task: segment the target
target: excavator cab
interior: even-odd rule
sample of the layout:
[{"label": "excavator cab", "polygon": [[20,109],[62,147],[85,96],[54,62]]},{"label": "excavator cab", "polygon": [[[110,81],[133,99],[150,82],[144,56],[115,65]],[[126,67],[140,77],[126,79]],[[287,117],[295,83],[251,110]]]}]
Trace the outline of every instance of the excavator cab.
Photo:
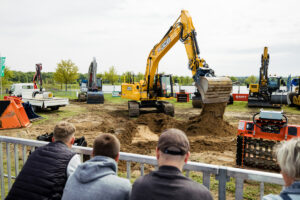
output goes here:
[{"label": "excavator cab", "polygon": [[97,78],[96,83],[98,91],[100,91],[98,90],[102,91],[102,78]]},{"label": "excavator cab", "polygon": [[272,77],[269,77],[268,82],[268,87],[271,92],[275,91],[280,89],[281,79],[281,77],[277,77],[276,76]]},{"label": "excavator cab", "polygon": [[163,97],[168,98],[173,97],[173,88],[172,77],[171,75],[167,75],[157,74],[156,76],[155,74],[154,85],[154,90],[156,97]]}]

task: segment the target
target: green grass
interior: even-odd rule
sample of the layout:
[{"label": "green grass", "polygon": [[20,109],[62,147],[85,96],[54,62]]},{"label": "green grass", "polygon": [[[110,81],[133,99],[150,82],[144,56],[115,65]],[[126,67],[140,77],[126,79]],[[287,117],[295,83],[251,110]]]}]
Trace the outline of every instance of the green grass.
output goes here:
[{"label": "green grass", "polygon": [[72,99],[77,99],[77,95],[76,91],[53,91],[53,95],[56,97],[60,97]]},{"label": "green grass", "polygon": [[172,99],[167,101],[173,104],[175,108],[192,108],[193,106],[192,107],[192,103],[191,99],[189,102],[177,102],[177,99],[175,98]]},{"label": "green grass", "polygon": [[112,94],[106,94],[108,93],[104,94],[105,103],[106,102],[107,102],[119,104],[128,102],[128,99],[124,99],[120,97],[113,97]]},{"label": "green grass", "polygon": [[58,110],[49,112],[49,111],[46,110],[46,111],[37,112],[37,114],[44,118],[43,119],[32,122],[35,126],[36,125],[44,123],[54,123],[73,116],[78,115],[84,112],[86,108],[84,107],[77,106],[73,107],[65,106],[67,107],[62,107]]}]

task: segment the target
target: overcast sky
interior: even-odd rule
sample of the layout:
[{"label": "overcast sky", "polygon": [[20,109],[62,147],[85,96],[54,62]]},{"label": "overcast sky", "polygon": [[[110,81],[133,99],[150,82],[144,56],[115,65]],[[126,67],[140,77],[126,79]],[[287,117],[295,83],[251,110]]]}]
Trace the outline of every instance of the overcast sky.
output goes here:
[{"label": "overcast sky", "polygon": [[[35,71],[34,65],[39,62],[43,63],[43,71],[55,71],[56,65],[62,59],[70,59],[78,66],[81,73],[87,73],[89,64],[95,56],[98,63],[98,74],[108,70],[110,66],[115,66],[118,73],[129,71],[144,73],[148,54],[153,47],[164,35],[180,14],[181,9],[188,10],[193,20],[200,49],[200,57],[204,58],[217,75],[243,76],[258,75],[260,64],[260,59],[264,46],[268,46],[270,55],[269,73],[285,76],[291,75],[299,75],[300,55],[300,1],[296,0],[218,0],[183,0],[179,1],[171,0],[0,0],[0,50],[1,56],[6,56],[6,63],[12,70],[29,71]],[[178,42],[159,63],[159,71],[177,75],[190,76],[191,72],[187,68],[188,61],[184,46],[179,40]]]}]

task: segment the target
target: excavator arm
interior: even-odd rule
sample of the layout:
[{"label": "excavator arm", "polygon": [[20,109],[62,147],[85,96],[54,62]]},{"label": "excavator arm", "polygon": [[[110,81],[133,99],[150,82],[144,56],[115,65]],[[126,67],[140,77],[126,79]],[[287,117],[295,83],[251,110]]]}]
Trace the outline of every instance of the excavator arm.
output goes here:
[{"label": "excavator arm", "polygon": [[200,61],[199,54],[199,50],[198,45],[196,39],[196,34],[195,29],[193,25],[191,17],[187,11],[183,10],[180,16],[171,27],[159,43],[154,46],[149,55],[147,61],[147,65],[145,75],[146,78],[148,83],[149,81],[150,89],[153,84],[154,79],[154,75],[158,69],[158,65],[161,59],[179,40],[184,43],[189,61],[189,67],[192,71],[192,74],[195,75],[197,70],[200,66],[203,67],[205,62],[202,58]]},{"label": "excavator arm", "polygon": [[40,86],[40,90],[41,92],[43,88],[42,87],[42,74],[41,76],[42,65],[43,64],[39,63],[37,64],[36,65],[36,71],[34,77],[33,76],[34,89],[37,89],[37,86],[36,81],[38,81]]},{"label": "excavator arm", "polygon": [[267,87],[268,81],[268,70],[269,60],[268,47],[264,47],[264,53],[262,55],[261,60],[261,64],[259,80],[259,85],[260,89],[262,87]]},{"label": "excavator arm", "polygon": [[204,59],[200,59],[199,55],[200,53],[198,45],[196,38],[196,32],[194,26],[192,22],[192,19],[187,10],[182,10],[181,14],[162,39],[159,43],[155,45],[148,56],[146,69],[145,76],[146,81],[143,85],[143,90],[148,92],[153,88],[154,78],[158,68],[159,63],[161,59],[179,40],[184,43],[188,59],[188,64],[189,68],[192,72],[193,77],[195,84],[201,95],[203,103],[216,103],[227,102],[232,88],[232,83],[230,79],[225,77],[215,77],[213,70],[209,68]]}]

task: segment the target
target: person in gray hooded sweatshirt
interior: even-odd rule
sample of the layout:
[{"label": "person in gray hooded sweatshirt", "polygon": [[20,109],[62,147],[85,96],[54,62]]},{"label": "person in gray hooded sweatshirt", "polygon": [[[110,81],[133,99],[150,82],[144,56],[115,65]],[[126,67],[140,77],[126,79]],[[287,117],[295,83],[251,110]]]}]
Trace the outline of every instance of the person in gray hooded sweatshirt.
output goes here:
[{"label": "person in gray hooded sweatshirt", "polygon": [[125,200],[130,199],[131,185],[129,180],[122,178],[118,177],[116,173],[117,167],[117,163],[119,159],[120,144],[118,139],[114,135],[110,134],[102,134],[94,140],[92,159],[78,166],[75,172],[69,178],[64,189],[62,200],[82,200],[86,199],[93,200]]}]

